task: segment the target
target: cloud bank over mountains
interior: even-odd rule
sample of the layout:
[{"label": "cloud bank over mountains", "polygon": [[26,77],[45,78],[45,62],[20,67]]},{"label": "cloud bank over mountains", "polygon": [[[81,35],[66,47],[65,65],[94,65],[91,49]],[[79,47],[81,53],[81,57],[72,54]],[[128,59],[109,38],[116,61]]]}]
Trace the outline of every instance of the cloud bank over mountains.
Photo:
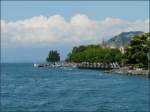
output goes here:
[{"label": "cloud bank over mountains", "polygon": [[38,45],[52,45],[57,45],[55,44],[61,45],[65,44],[72,45],[86,44],[95,43],[100,43],[103,41],[101,40],[106,40],[112,37],[113,36],[118,34],[122,32],[133,31],[141,31],[148,32],[149,30],[149,19],[145,20],[140,20],[132,21],[124,20],[117,18],[113,18],[109,17],[103,20],[93,20],[88,17],[88,16],[82,14],[78,14],[74,16],[68,21],[66,19],[60,15],[56,15],[48,17],[42,16],[33,17],[29,19],[13,21],[9,21],[1,20],[1,38],[2,44],[8,45],[12,43],[13,44],[17,44],[24,45],[28,44],[33,45],[33,44]]}]

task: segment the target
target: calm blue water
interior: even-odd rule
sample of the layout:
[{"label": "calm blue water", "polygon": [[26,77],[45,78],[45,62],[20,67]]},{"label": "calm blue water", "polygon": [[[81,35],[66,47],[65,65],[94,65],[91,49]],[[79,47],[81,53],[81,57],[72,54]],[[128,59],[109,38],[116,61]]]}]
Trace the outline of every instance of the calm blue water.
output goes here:
[{"label": "calm blue water", "polygon": [[16,111],[20,112],[23,111],[28,112],[61,111],[59,112],[68,111],[74,111],[89,112],[93,111],[100,112],[149,112],[149,79],[145,77],[137,76],[132,76],[103,73],[102,71],[90,70],[83,70],[68,68],[33,68],[31,64],[2,64],[1,79],[1,108],[2,112],[11,111]]}]

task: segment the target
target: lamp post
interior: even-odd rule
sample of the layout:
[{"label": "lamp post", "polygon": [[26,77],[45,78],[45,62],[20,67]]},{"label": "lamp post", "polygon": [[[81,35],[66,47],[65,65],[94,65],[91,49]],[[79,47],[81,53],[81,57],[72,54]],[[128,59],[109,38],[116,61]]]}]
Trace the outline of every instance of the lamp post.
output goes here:
[{"label": "lamp post", "polygon": [[148,37],[148,40],[149,44],[148,42],[149,47],[147,55],[148,59],[148,78],[150,78],[150,43],[149,45],[150,41],[150,37]]}]

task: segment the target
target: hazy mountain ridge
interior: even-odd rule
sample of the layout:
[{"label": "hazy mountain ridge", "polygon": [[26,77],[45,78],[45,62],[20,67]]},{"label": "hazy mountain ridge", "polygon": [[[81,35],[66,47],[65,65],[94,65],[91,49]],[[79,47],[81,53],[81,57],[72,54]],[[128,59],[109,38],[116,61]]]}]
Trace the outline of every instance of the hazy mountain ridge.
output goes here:
[{"label": "hazy mountain ridge", "polygon": [[107,45],[110,47],[115,47],[126,46],[131,40],[135,35],[140,35],[144,33],[145,32],[139,31],[131,31],[129,32],[123,32],[118,35],[113,37],[107,41]]}]

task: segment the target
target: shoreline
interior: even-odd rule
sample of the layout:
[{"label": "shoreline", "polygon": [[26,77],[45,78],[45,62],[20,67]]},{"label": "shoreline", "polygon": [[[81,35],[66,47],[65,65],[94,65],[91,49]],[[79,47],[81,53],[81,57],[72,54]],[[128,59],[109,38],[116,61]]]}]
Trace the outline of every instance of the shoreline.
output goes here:
[{"label": "shoreline", "polygon": [[121,67],[119,66],[114,68],[110,68],[108,69],[102,68],[88,67],[80,67],[78,66],[82,63],[63,63],[59,64],[61,63],[57,63],[55,64],[33,64],[33,67],[53,67],[51,68],[56,67],[71,67],[81,69],[94,69],[92,70],[96,69],[99,70],[103,70],[107,73],[113,73],[122,74],[133,75],[137,75],[148,76],[148,72],[149,74],[148,70],[140,69],[142,68],[130,69],[130,68],[126,66],[127,67]]},{"label": "shoreline", "polygon": [[108,73],[112,73],[123,74],[131,75],[135,75],[148,76],[148,70],[138,69],[130,69],[127,67],[121,67],[117,69],[115,69],[107,70]]}]

